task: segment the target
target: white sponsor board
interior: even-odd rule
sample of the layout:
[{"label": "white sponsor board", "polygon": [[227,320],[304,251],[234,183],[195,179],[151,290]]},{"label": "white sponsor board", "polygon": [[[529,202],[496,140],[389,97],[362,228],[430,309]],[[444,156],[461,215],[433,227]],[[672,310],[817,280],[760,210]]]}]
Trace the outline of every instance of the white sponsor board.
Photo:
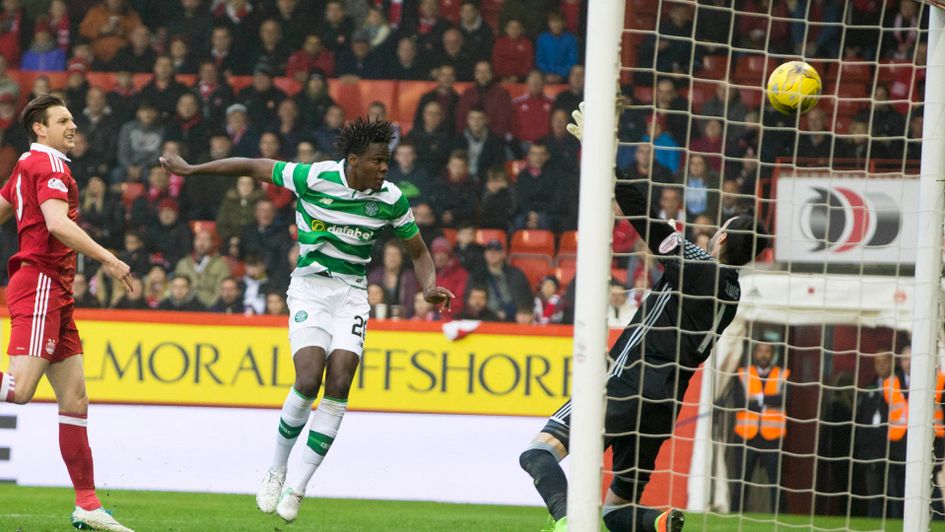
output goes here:
[{"label": "white sponsor board", "polygon": [[780,262],[851,264],[914,264],[916,257],[916,232],[918,216],[918,181],[908,176],[868,178],[862,174],[837,172],[831,174],[799,171],[794,175],[777,179],[775,257]]},{"label": "white sponsor board", "polygon": [[[325,497],[410,500],[519,505],[543,505],[528,475],[519,467],[518,456],[544,424],[545,419],[528,417],[436,415],[351,412],[346,415],[337,439],[309,486],[308,496]],[[236,493],[254,494],[273,454],[279,410],[185,407],[91,405],[89,416],[89,433],[98,488]],[[0,415],[16,415],[17,428],[0,430],[0,447],[11,448],[10,461],[0,461],[0,479],[13,480],[22,485],[47,486],[71,486],[58,449],[57,407],[53,404],[32,404],[24,406],[0,404]],[[290,483],[306,438],[303,432],[289,461]]]}]

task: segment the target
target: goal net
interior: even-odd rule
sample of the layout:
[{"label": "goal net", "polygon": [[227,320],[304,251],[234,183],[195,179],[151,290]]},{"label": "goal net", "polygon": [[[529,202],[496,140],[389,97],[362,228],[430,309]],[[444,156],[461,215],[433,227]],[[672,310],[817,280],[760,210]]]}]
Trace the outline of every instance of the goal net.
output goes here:
[{"label": "goal net", "polygon": [[[818,0],[627,0],[621,46],[617,165],[630,178],[646,181],[654,216],[668,220],[690,241],[710,252],[710,238],[728,218],[752,212],[771,230],[774,246],[740,270],[741,295],[737,315],[715,345],[712,356],[692,378],[685,398],[675,401],[678,414],[672,437],[662,448],[641,501],[644,506],[685,508],[687,524],[709,530],[877,530],[899,527],[911,507],[926,515],[912,518],[914,524],[945,518],[940,489],[945,428],[941,427],[944,377],[939,372],[941,282],[928,268],[941,266],[941,215],[926,208],[941,164],[944,86],[927,86],[927,54],[939,35],[928,27],[932,5],[905,0],[886,2]],[[610,304],[643,305],[663,269],[625,218],[615,220],[612,271],[616,288]],[[781,115],[766,102],[765,83],[774,67],[791,60],[804,60],[819,72],[823,89],[816,108],[805,114]],[[680,314],[677,353],[685,350],[687,317]],[[606,458],[604,488],[615,471]],[[637,414],[645,418],[651,410],[644,399]],[[938,62],[945,60],[945,43],[938,43]],[[940,253],[933,265],[921,261]],[[586,98],[611,98],[602,92]]]}]

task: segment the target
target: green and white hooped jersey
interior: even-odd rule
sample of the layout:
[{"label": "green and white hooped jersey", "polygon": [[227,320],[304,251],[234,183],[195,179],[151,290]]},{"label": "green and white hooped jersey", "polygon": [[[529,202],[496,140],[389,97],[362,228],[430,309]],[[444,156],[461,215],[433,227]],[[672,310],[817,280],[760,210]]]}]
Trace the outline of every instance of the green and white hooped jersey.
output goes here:
[{"label": "green and white hooped jersey", "polygon": [[306,276],[325,271],[351,285],[361,288],[367,287],[367,270],[374,244],[383,228],[388,225],[392,226],[396,235],[402,239],[408,239],[420,233],[407,200],[399,188],[386,180],[380,190],[362,192],[348,187],[345,175],[343,161],[326,161],[311,165],[295,163],[278,162],[273,169],[272,179],[274,184],[287,188],[296,195],[296,219],[300,252],[293,276]]}]

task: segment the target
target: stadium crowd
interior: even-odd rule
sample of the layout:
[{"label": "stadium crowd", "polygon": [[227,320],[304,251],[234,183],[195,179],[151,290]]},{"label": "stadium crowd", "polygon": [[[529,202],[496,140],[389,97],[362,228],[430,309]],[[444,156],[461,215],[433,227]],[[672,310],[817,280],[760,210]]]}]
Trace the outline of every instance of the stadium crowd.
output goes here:
[{"label": "stadium crowd", "polygon": [[[173,153],[198,162],[232,156],[265,157],[310,163],[334,157],[333,142],[347,115],[329,93],[329,79],[435,81],[437,85],[419,100],[412,123],[394,138],[389,176],[406,194],[436,263],[440,283],[463,297],[453,307],[457,317],[525,323],[568,323],[572,316],[574,255],[564,242],[576,242],[579,142],[565,132],[570,115],[583,98],[583,46],[587,0],[266,0],[4,0],[0,9],[0,126],[3,148],[17,156],[29,147],[15,116],[27,96],[47,91],[63,95],[80,126],[70,166],[79,184],[82,227],[132,266],[139,290],[126,294],[85,262],[73,286],[78,306],[265,314],[285,314],[284,290],[297,254],[290,192],[210,175],[187,179],[166,173],[157,162],[161,154]],[[697,15],[691,6],[667,3],[660,17],[650,1],[628,1],[629,26],[659,31],[623,48],[627,70],[623,79],[618,167],[631,178],[649,176],[660,185],[658,212],[703,246],[721,221],[766,197],[773,163],[801,152],[799,163],[864,168],[878,161],[917,159],[919,144],[903,141],[921,135],[921,110],[909,102],[921,99],[921,69],[866,88],[876,101],[842,107],[823,104],[801,120],[802,135],[794,134],[795,117],[780,116],[761,105],[759,71],[749,50],[805,54],[815,59],[924,59],[915,3],[905,0],[883,12],[882,3],[866,2],[854,15],[887,28],[840,42],[834,27],[802,24],[807,2],[736,0],[704,0]],[[442,318],[420,296],[403,249],[395,240],[377,248],[369,288],[373,317],[430,320]],[[614,224],[614,277],[609,316],[612,326],[628,322],[658,270],[626,219]],[[10,70],[66,72],[65,86],[52,86],[48,76],[38,76],[32,87],[21,87],[9,76]],[[0,236],[0,284],[6,283],[6,257],[15,251],[15,231],[9,223]],[[841,1],[812,2],[810,21],[838,21]],[[769,11],[798,23],[777,22],[768,38],[760,25]],[[90,72],[115,72],[114,86],[90,85]],[[296,80],[303,88],[290,96],[273,82],[282,76]],[[542,251],[516,249],[516,243],[551,238]],[[237,91],[229,84],[233,76],[251,76],[251,84]],[[389,111],[378,101],[367,110],[371,118],[384,118]],[[150,72],[152,80],[137,90],[131,75]],[[507,83],[524,83],[525,94],[512,98]],[[824,90],[844,77],[827,69]],[[177,74],[196,75],[192,85],[179,82]],[[696,89],[699,78],[711,82],[709,91]],[[703,43],[672,39],[693,34]],[[457,91],[456,82],[472,82],[468,89]]]}]

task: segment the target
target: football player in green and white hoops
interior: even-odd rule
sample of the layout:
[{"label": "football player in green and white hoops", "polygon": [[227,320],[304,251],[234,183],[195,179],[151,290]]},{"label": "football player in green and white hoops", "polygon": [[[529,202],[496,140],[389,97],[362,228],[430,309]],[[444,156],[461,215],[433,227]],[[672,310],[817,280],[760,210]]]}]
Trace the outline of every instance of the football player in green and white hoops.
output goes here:
[{"label": "football player in green and white hoops", "polygon": [[[331,447],[346,409],[349,390],[362,353],[369,312],[366,291],[367,268],[375,241],[385,226],[391,225],[395,234],[401,238],[411,258],[426,301],[449,308],[452,292],[437,286],[433,261],[420,235],[406,198],[397,186],[385,180],[390,154],[388,146],[393,133],[390,121],[366,121],[359,118],[342,127],[335,146],[344,159],[307,165],[266,159],[228,158],[192,166],[176,155],[160,158],[167,171],[184,176],[203,174],[239,176],[248,175],[259,181],[287,188],[297,196],[296,215],[300,253],[286,297],[290,311],[289,336],[297,378],[283,406],[277,434],[275,456],[257,495],[257,504],[262,512],[275,512],[288,522],[295,519],[308,482]],[[300,474],[285,489],[288,455],[312,414]],[[324,376],[324,395],[314,413],[310,411]]]}]

